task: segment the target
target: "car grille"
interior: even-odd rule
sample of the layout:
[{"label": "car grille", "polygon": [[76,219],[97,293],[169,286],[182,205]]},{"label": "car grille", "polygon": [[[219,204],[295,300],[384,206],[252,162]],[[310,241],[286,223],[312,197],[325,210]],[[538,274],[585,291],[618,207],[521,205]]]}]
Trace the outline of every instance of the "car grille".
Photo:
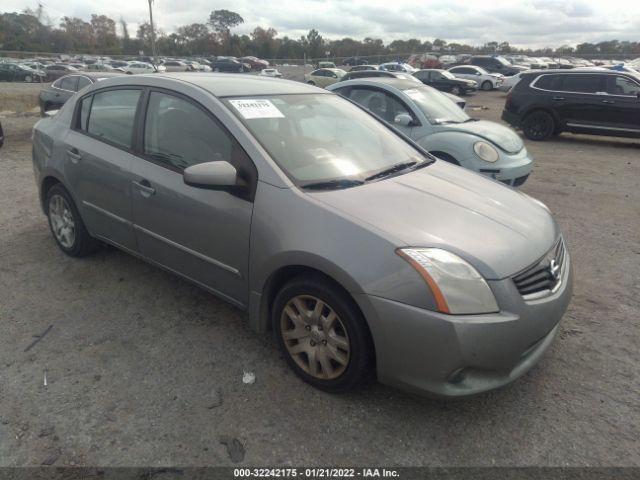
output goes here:
[{"label": "car grille", "polygon": [[560,238],[556,245],[538,262],[513,278],[513,280],[520,294],[526,299],[541,298],[556,291],[560,286],[564,268],[565,254],[565,246],[562,238]]}]

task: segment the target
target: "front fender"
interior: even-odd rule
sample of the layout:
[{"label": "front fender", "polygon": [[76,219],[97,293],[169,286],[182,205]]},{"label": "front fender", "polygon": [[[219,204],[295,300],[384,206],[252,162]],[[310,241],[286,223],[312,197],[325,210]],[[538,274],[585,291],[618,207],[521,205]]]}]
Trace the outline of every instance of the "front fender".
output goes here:
[{"label": "front fender", "polygon": [[449,131],[451,132],[437,132],[419,139],[417,143],[429,152],[442,152],[452,157],[462,166],[474,171],[478,171],[480,167],[480,160],[475,158],[473,149],[473,145],[480,137],[471,136],[465,133]]}]

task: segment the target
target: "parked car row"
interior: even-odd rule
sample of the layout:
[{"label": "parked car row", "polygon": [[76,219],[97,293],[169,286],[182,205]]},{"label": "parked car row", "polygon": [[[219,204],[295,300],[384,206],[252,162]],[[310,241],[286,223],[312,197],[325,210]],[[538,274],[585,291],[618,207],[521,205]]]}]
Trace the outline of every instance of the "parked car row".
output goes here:
[{"label": "parked car row", "polygon": [[168,74],[139,76],[119,75],[96,82],[72,97],[55,116],[39,120],[33,131],[33,166],[41,203],[53,237],[62,252],[75,258],[93,253],[103,241],[179,275],[248,312],[250,326],[260,332],[272,331],[285,360],[301,379],[329,393],[353,389],[375,375],[380,382],[420,392],[455,398],[497,388],[518,378],[535,365],[554,340],[572,292],[572,261],[556,221],[542,203],[495,181],[431,156],[430,136],[459,144],[461,165],[472,155],[498,170],[507,156],[520,156],[526,169],[530,159],[517,134],[469,118],[443,94],[416,81],[385,78],[336,82],[331,86],[338,94],[303,83],[256,76]]}]

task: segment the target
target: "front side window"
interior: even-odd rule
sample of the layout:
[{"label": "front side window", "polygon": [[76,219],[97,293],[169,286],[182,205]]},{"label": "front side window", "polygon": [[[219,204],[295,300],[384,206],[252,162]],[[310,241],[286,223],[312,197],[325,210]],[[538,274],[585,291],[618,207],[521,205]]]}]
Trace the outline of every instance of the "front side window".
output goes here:
[{"label": "front side window", "polygon": [[145,121],[144,142],[144,154],[155,161],[163,164],[172,169],[182,170],[192,165],[201,163],[223,160],[233,162],[233,143],[231,137],[209,116],[198,107],[191,103],[178,97],[158,92],[151,92]]},{"label": "front side window", "polygon": [[424,162],[425,158],[421,152],[394,134],[380,122],[339,96],[323,94],[299,94],[248,98],[224,99],[227,106],[245,125],[287,175],[297,184],[303,186],[315,183],[364,180],[370,174],[403,162]]},{"label": "front side window", "polygon": [[76,90],[79,91],[83,89],[85,87],[91,84],[91,82],[87,77],[81,76],[82,77],[78,77],[78,81]]},{"label": "front side window", "polygon": [[138,102],[141,94],[141,90],[113,90],[96,93],[93,98],[86,131],[90,134],[122,148],[129,149],[132,141],[134,120]]},{"label": "front side window", "polygon": [[632,80],[626,77],[618,76],[609,76],[608,81],[608,87],[607,92],[614,95],[634,96],[638,96],[640,93],[640,85]]},{"label": "front side window", "polygon": [[399,114],[408,114],[414,118],[409,110],[398,98],[391,94],[380,90],[367,88],[358,88],[354,87],[349,94],[350,99],[361,105],[375,115],[389,123],[394,123],[395,117]]},{"label": "front side window", "polygon": [[58,88],[69,91],[76,91],[77,79],[77,77],[73,76],[75,77],[66,77],[62,78]]}]

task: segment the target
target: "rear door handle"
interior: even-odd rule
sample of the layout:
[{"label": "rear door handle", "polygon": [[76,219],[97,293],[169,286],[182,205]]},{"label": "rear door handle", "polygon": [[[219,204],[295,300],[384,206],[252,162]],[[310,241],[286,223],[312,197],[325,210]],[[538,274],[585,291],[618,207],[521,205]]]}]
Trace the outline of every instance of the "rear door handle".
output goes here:
[{"label": "rear door handle", "polygon": [[148,180],[144,179],[140,181],[133,181],[133,183],[139,190],[143,196],[148,198],[149,197],[155,193],[155,189],[153,188]]},{"label": "rear door handle", "polygon": [[613,104],[616,102],[613,100],[602,100],[601,103],[608,104]]},{"label": "rear door handle", "polygon": [[557,101],[565,100],[565,97],[555,96],[551,98],[554,100]]},{"label": "rear door handle", "polygon": [[82,158],[82,157],[79,151],[75,148],[69,148],[71,149],[67,149],[67,154],[73,163],[78,163]]}]

